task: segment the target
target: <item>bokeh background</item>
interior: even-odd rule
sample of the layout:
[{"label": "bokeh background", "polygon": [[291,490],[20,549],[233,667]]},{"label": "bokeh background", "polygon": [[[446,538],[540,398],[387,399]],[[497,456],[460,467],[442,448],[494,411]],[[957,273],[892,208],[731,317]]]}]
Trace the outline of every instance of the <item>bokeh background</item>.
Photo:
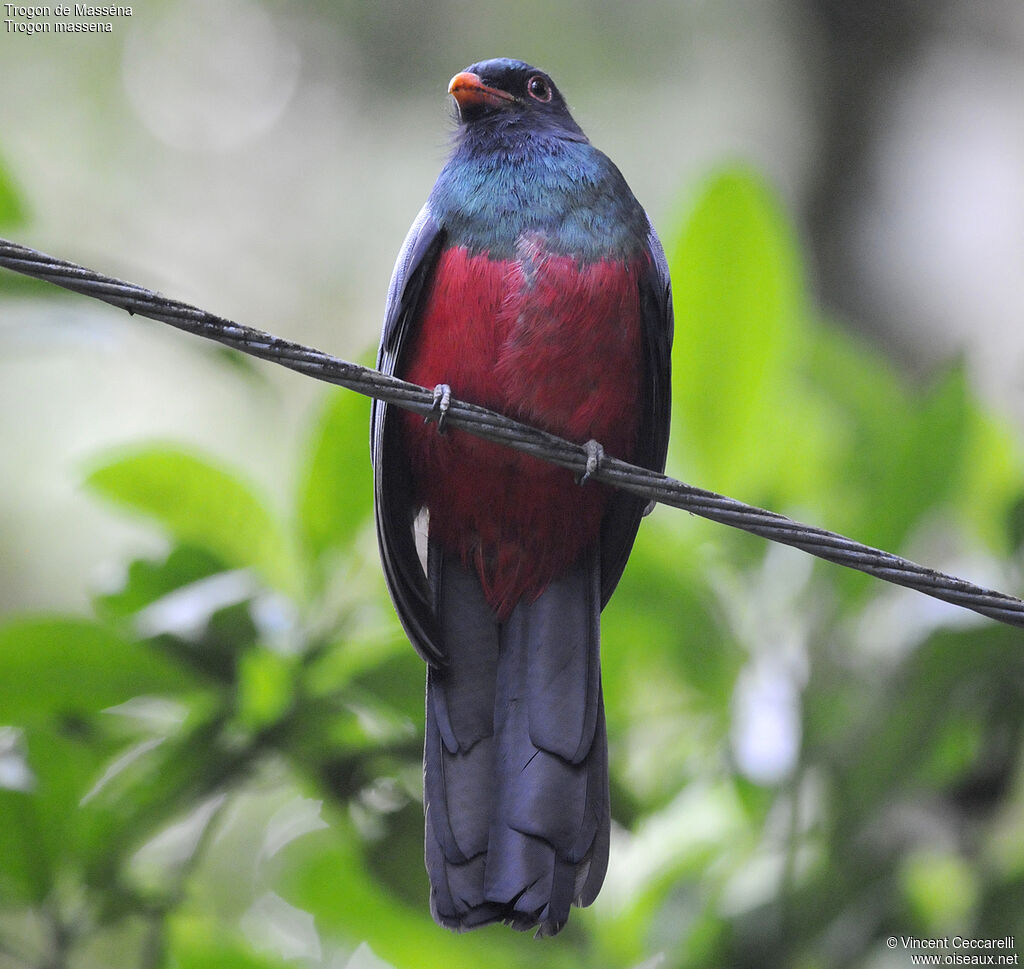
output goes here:
[{"label": "bokeh background", "polygon": [[[664,509],[650,518],[603,628],[616,831],[606,890],[555,942],[534,942],[497,927],[457,939],[434,928],[427,913],[417,786],[422,670],[393,620],[375,561],[366,468],[366,403],[219,351],[180,333],[0,273],[0,959],[0,966],[428,967],[433,966],[908,966],[910,952],[887,937],[1024,937],[1023,637],[1017,632]],[[669,472],[1015,593],[1021,590],[1021,430],[1024,425],[1024,7],[1016,0],[755,0],[610,2],[143,0],[106,35],[0,34],[0,234],[349,359],[371,360],[393,257],[445,157],[452,124],[444,89],[451,74],[484,56],[519,56],[552,72],[590,138],[615,160],[666,240],[676,289],[675,417]]]}]

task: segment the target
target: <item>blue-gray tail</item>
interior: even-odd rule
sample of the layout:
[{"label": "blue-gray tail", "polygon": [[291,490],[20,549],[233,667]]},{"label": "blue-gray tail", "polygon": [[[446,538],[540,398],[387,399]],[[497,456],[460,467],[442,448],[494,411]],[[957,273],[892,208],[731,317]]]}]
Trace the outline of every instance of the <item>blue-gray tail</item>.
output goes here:
[{"label": "blue-gray tail", "polygon": [[589,905],[597,896],[607,868],[610,823],[607,754],[599,659],[600,586],[596,554],[553,582],[533,603],[520,602],[502,624],[486,601],[478,578],[454,559],[436,553],[431,555],[431,581],[449,660],[447,668],[428,672],[425,753],[426,863],[431,885],[431,909],[438,923],[458,931],[501,920],[522,931],[537,927],[539,936],[556,934],[566,923],[571,905]]}]

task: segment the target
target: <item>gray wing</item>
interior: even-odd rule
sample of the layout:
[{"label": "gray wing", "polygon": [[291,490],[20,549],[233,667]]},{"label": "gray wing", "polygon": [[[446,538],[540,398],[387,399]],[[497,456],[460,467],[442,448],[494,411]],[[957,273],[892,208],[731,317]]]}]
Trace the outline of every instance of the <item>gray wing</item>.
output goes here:
[{"label": "gray wing", "polygon": [[[374,473],[375,518],[378,544],[387,586],[400,620],[411,642],[423,658],[432,665],[444,665],[446,657],[437,621],[432,608],[432,597],[416,550],[413,525],[417,509],[411,483],[411,475],[398,432],[398,413],[386,404],[374,399],[371,410],[371,455]],[[444,233],[425,205],[413,224],[399,253],[389,288],[377,367],[383,373],[393,376],[418,318],[423,298],[443,244]]]},{"label": "gray wing", "polygon": [[[674,325],[669,271],[662,244],[648,219],[647,247],[650,258],[648,267],[639,280],[643,325],[645,367],[640,429],[633,463],[658,472],[664,471],[668,446],[671,405],[671,349]],[[647,505],[647,501],[617,490],[602,525],[601,546],[601,606],[606,605],[621,577]]]}]

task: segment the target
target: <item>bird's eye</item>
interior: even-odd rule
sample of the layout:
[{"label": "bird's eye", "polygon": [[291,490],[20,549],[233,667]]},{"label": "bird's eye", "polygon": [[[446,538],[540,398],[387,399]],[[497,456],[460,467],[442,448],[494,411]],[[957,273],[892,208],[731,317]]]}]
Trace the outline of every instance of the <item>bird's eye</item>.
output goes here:
[{"label": "bird's eye", "polygon": [[551,86],[543,76],[536,75],[531,77],[527,83],[527,90],[531,97],[541,102],[550,102],[552,95]]}]

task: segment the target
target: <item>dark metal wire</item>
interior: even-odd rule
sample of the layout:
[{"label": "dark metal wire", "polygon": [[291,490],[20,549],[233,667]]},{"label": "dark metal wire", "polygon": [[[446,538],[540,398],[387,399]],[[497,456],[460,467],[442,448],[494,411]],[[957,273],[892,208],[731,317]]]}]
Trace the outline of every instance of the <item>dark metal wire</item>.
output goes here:
[{"label": "dark metal wire", "polygon": [[[1024,626],[1024,600],[916,564],[903,558],[844,537],[632,465],[608,455],[592,475],[592,479],[804,551],[818,557],[918,591],[1011,625]],[[0,239],[0,266],[100,300],[128,311],[215,341],[251,355],[429,417],[433,412],[433,391],[231,321],[135,285],[99,274],[73,263]],[[520,450],[579,473],[585,472],[588,455],[587,449],[479,406],[452,399],[445,424]]]}]

